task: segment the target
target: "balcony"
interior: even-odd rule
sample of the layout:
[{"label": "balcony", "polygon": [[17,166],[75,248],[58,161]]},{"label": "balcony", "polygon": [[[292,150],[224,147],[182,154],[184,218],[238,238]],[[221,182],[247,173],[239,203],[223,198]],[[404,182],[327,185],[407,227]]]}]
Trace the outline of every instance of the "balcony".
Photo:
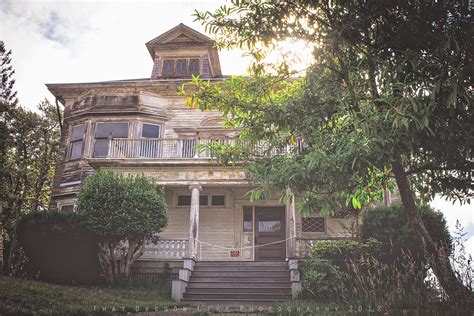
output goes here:
[{"label": "balcony", "polygon": [[176,159],[187,158],[212,159],[213,155],[211,151],[207,149],[199,150],[200,146],[208,145],[212,142],[218,142],[224,145],[236,144],[237,138],[206,139],[188,138],[143,138],[139,139],[131,138],[114,138],[109,140],[109,149],[107,159]]}]

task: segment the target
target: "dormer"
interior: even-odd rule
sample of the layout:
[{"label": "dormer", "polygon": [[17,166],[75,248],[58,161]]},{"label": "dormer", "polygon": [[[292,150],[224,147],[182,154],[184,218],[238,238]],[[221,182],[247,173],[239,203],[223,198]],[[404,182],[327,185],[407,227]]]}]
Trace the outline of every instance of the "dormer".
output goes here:
[{"label": "dormer", "polygon": [[146,43],[149,52],[154,62],[151,79],[171,79],[190,78],[194,75],[198,74],[203,78],[213,78],[222,76],[217,49],[213,45],[213,41],[208,37],[181,23],[177,26]]}]

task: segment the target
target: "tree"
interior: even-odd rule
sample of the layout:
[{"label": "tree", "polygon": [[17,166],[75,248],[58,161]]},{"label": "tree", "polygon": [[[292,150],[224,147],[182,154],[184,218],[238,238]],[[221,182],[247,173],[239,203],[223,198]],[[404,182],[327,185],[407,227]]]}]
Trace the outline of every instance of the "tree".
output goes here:
[{"label": "tree", "polygon": [[[431,238],[417,210],[415,196],[426,202],[437,194],[467,203],[474,193],[472,149],[474,145],[472,70],[472,13],[468,1],[311,1],[235,1],[229,7],[223,6],[213,12],[197,12],[196,16],[217,39],[217,46],[221,48],[237,46],[248,49],[255,58],[250,77],[234,77],[218,85],[196,79],[182,90],[189,95],[189,103],[204,110],[215,109],[224,112],[228,123],[241,128],[241,143],[231,148],[214,145],[214,150],[226,163],[242,159],[261,189],[253,195],[257,197],[271,186],[284,190],[287,186],[304,198],[300,210],[309,212],[319,209],[328,212],[341,205],[341,199],[359,208],[381,197],[381,191],[395,179],[413,235],[422,246],[431,267],[451,299],[465,298],[472,301],[473,294],[461,284],[452,270],[446,249],[439,248]],[[314,63],[303,78],[291,79],[287,64],[276,65],[269,71],[262,62],[266,52],[274,43],[286,39],[302,39],[314,44]],[[266,144],[263,149],[254,150],[263,140]],[[287,146],[298,142],[298,146],[286,151]],[[286,155],[271,155],[285,150]]]},{"label": "tree", "polygon": [[[0,87],[0,135],[3,135],[0,139],[0,216],[3,212],[5,196],[4,180],[6,176],[4,170],[6,150],[9,141],[8,132],[10,118],[9,113],[11,108],[16,105],[17,101],[16,94],[13,90],[13,86],[15,81],[13,78],[14,71],[11,65],[11,50],[7,52],[3,41],[0,41],[0,74],[1,78]],[[0,224],[0,270],[3,270],[3,226],[1,221]]]},{"label": "tree", "polygon": [[13,68],[11,64],[11,51],[7,51],[4,44],[0,42],[1,83],[0,108],[0,166],[0,225],[2,248],[3,273],[14,274],[16,269],[20,264],[22,256],[18,250],[16,234],[16,226],[21,215],[33,211],[43,210],[48,207],[50,192],[53,178],[54,162],[59,140],[59,124],[55,109],[47,100],[41,101],[36,112],[25,109],[19,105],[14,89]]},{"label": "tree", "polygon": [[5,144],[4,163],[1,168],[2,182],[2,192],[1,196],[2,210],[1,222],[4,229],[4,273],[9,274],[15,273],[15,268],[20,262],[21,256],[18,256],[17,249],[16,226],[22,214],[48,209],[50,195],[53,179],[54,165],[59,139],[59,125],[54,107],[46,100],[38,105],[38,112],[34,112],[19,106],[10,107],[7,114],[9,118]]},{"label": "tree", "polygon": [[161,230],[167,223],[167,207],[163,194],[158,192],[155,185],[151,183],[143,176],[126,176],[108,171],[100,170],[87,178],[78,195],[77,206],[77,211],[81,217],[82,224],[99,236],[99,261],[104,273],[105,280],[109,285],[129,281],[132,264],[144,253],[145,239],[151,238]]}]

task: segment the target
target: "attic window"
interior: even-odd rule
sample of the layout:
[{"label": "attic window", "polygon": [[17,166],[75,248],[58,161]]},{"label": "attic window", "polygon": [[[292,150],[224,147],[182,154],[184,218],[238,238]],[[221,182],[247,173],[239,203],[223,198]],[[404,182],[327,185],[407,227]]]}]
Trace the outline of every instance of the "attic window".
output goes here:
[{"label": "attic window", "polygon": [[165,59],[163,62],[162,77],[191,77],[191,75],[199,75],[199,58],[179,58],[177,59]]}]

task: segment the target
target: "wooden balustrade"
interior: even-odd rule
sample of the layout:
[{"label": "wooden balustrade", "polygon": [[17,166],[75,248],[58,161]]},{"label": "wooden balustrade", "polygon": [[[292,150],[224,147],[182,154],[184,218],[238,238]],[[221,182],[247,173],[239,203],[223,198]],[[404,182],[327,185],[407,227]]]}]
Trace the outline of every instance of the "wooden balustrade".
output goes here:
[{"label": "wooden balustrade", "polygon": [[[211,138],[207,139],[189,138],[111,138],[109,142],[108,158],[129,159],[133,158],[146,159],[164,159],[187,158],[198,158],[209,159],[214,158],[212,151],[205,146],[215,142],[225,145],[237,144],[238,138]],[[273,148],[270,149],[268,144],[263,141],[252,145],[252,152],[259,154],[270,153],[270,155],[281,155],[289,153],[295,148],[301,150],[304,146],[303,142],[299,141],[295,144],[288,145],[281,149]]]},{"label": "wooden balustrade", "polygon": [[157,159],[161,158],[165,159],[178,158],[212,158],[213,156],[209,149],[200,150],[198,146],[201,145],[208,145],[212,142],[219,142],[222,144],[229,145],[235,143],[236,139],[232,138],[214,139],[179,138],[144,138],[140,139],[126,138],[115,138],[109,140],[109,151],[108,158],[130,158]]},{"label": "wooden balustrade", "polygon": [[145,250],[143,254],[139,259],[180,259],[184,258],[188,256],[189,243],[188,239],[160,239],[155,242],[150,241],[146,241],[145,246]]}]

